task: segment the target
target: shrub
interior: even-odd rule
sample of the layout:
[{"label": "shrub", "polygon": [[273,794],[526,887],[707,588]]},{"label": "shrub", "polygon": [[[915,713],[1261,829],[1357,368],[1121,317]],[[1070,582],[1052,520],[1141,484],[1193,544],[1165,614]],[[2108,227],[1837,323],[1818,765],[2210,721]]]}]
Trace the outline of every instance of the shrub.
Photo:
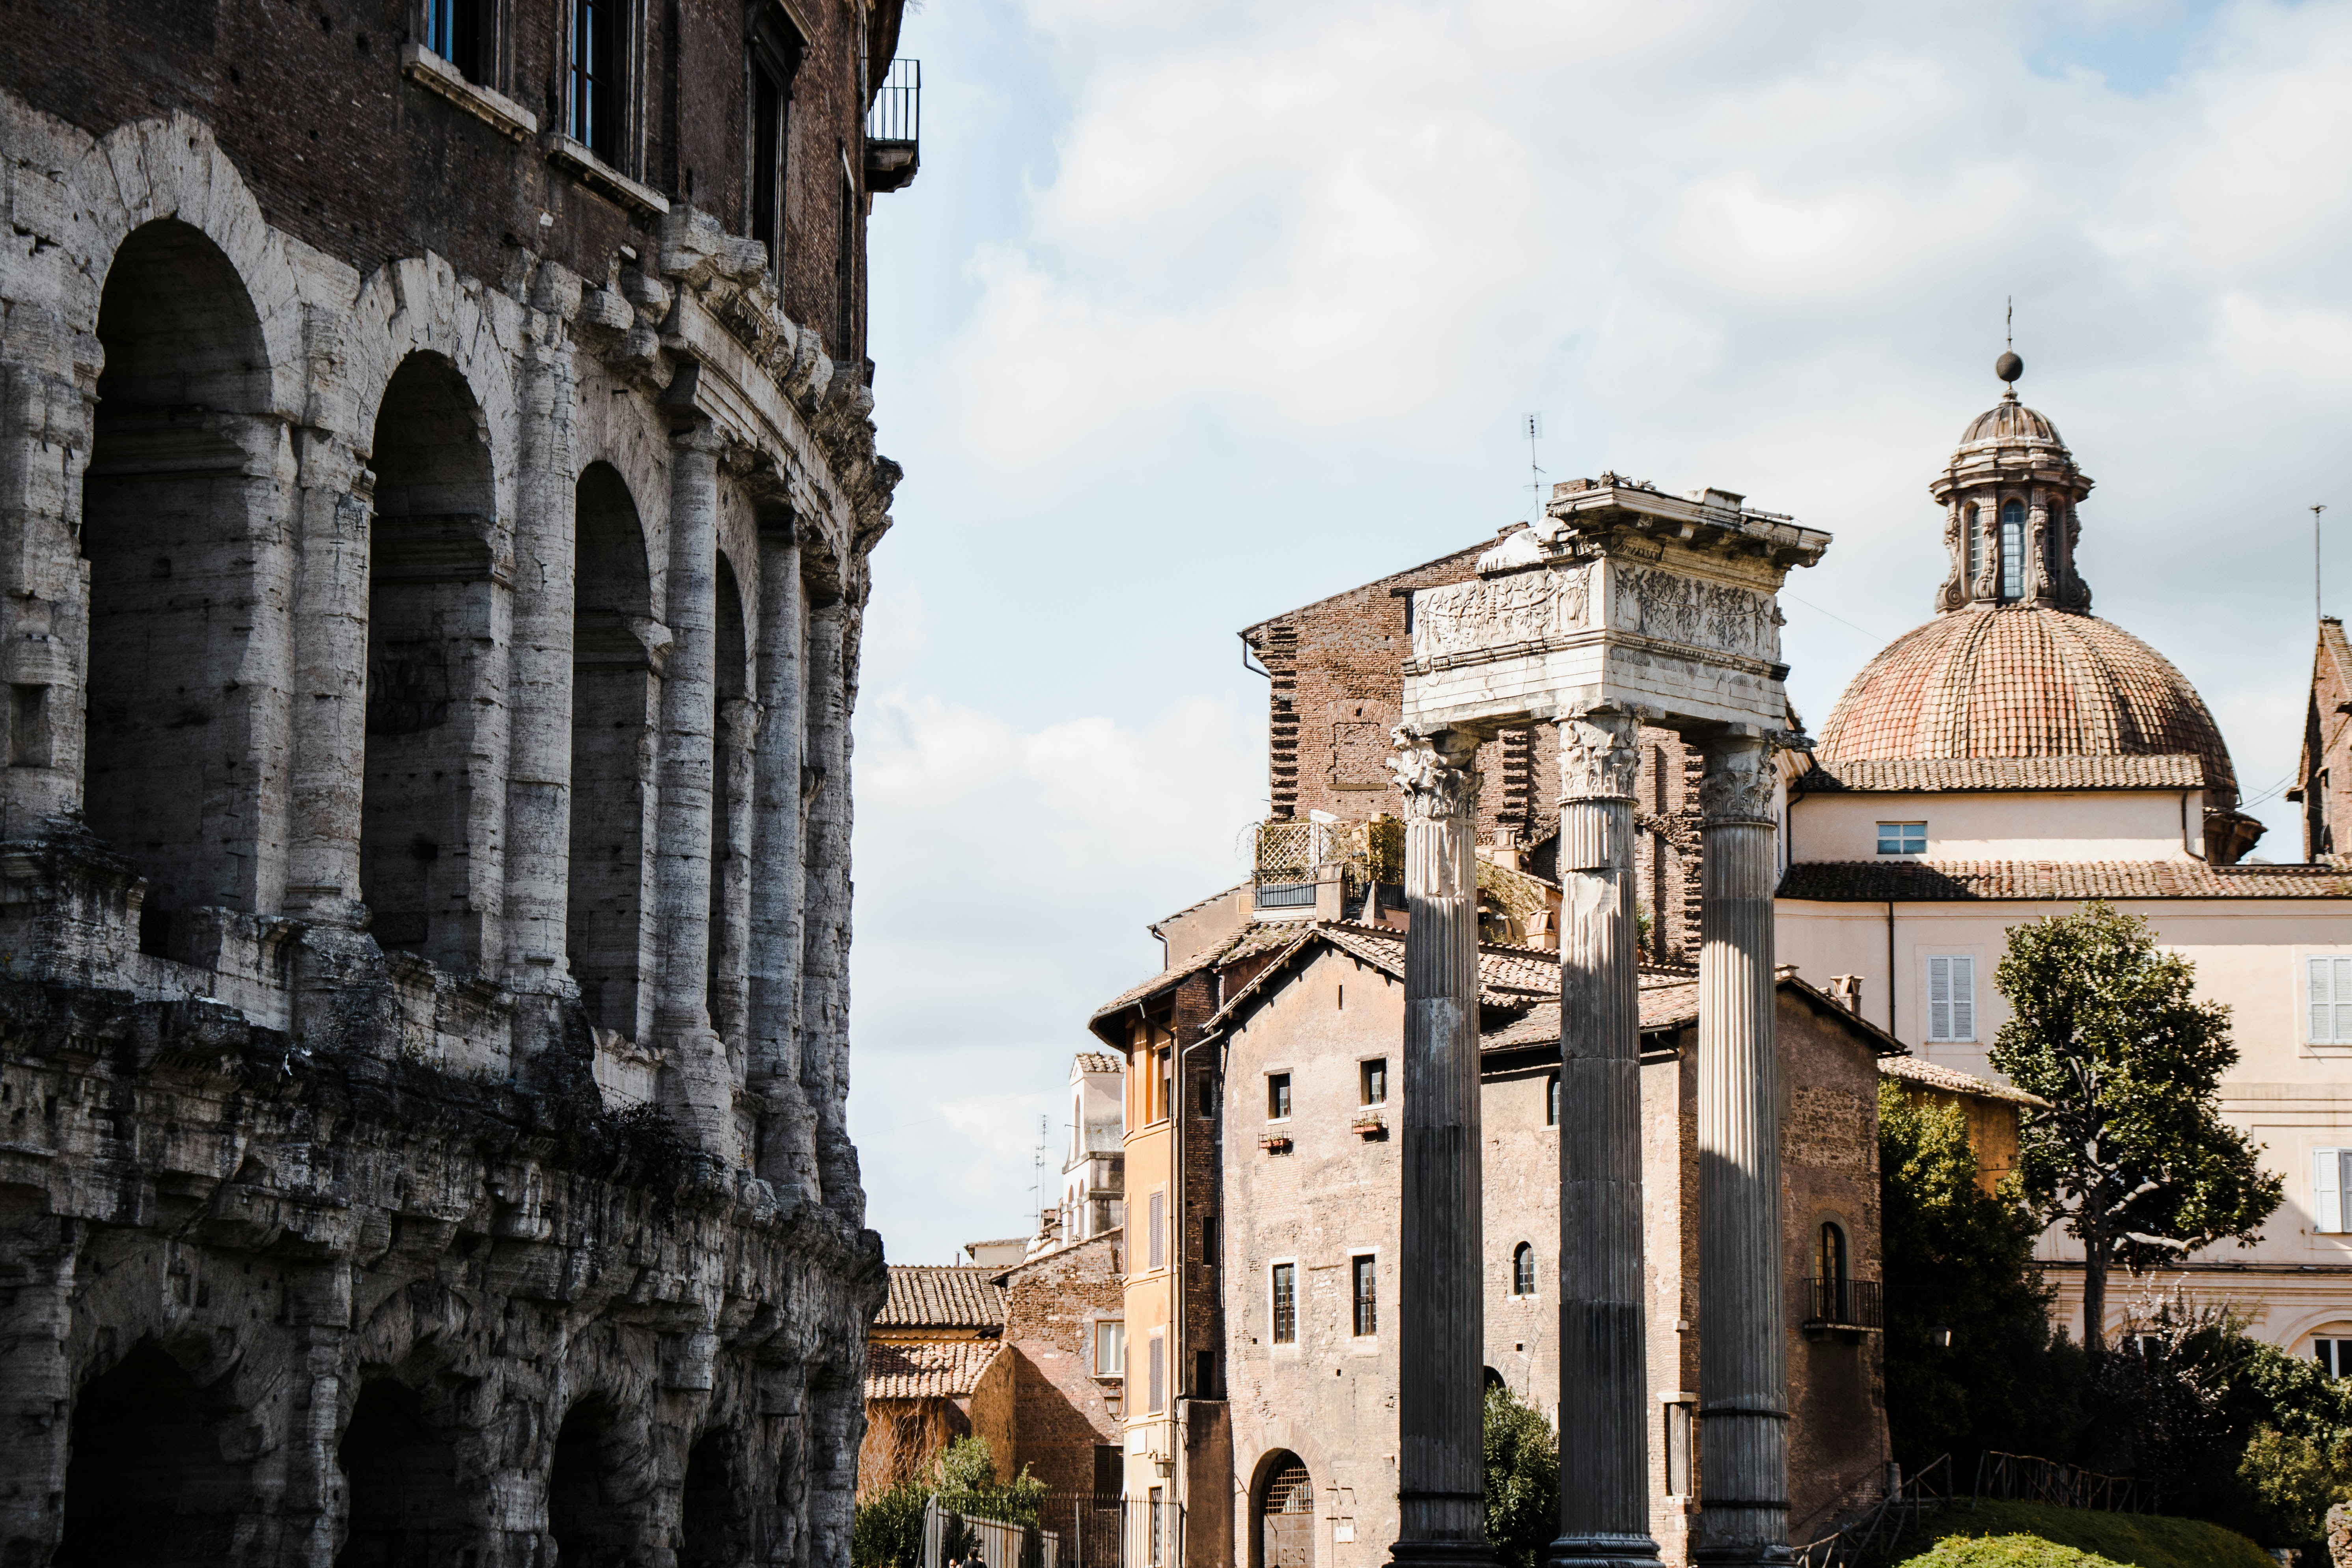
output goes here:
[{"label": "shrub", "polygon": [[2016,1534],[1979,1539],[1949,1538],[1927,1553],[1909,1559],[1901,1568],[2128,1568],[2111,1559],[2029,1535]]},{"label": "shrub", "polygon": [[903,1479],[854,1510],[851,1542],[853,1568],[912,1568],[921,1558],[923,1513],[931,1490],[917,1480]]},{"label": "shrub", "polygon": [[1482,1436],[1487,1536],[1499,1561],[1507,1568],[1537,1568],[1559,1530],[1559,1447],[1557,1434],[1543,1415],[1502,1386],[1489,1386],[1485,1398]]}]

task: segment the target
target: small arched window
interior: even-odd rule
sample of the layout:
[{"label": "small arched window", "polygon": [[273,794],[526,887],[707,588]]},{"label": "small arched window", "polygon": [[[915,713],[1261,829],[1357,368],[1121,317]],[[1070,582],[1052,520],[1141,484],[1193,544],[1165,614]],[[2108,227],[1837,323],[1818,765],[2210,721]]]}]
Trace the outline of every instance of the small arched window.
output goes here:
[{"label": "small arched window", "polygon": [[1818,1315],[1828,1321],[1839,1323],[1850,1321],[1847,1311],[1847,1240],[1843,1229],[1833,1222],[1824,1222],[1820,1227],[1816,1281]]},{"label": "small arched window", "polygon": [[2013,601],[2023,597],[2023,539],[2025,521],[2025,509],[2021,501],[2012,499],[2002,505],[2000,515],[2000,597],[2005,601]]},{"label": "small arched window", "polygon": [[1513,1294],[1520,1296],[1533,1296],[1536,1292],[1535,1259],[1531,1245],[1522,1241],[1515,1249],[1513,1256]]},{"label": "small arched window", "polygon": [[1982,566],[1982,545],[1979,508],[1973,503],[1965,508],[1962,528],[1964,549],[1964,567],[1963,588],[1969,595],[1973,595],[1974,584]]}]

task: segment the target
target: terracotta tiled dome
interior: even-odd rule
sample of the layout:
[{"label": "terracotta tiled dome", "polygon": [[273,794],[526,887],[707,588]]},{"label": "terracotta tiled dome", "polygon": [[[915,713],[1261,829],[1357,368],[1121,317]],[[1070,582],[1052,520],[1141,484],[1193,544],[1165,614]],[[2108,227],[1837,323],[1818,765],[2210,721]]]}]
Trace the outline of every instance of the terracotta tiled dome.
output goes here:
[{"label": "terracotta tiled dome", "polygon": [[2218,727],[2196,690],[2163,656],[2111,623],[2084,614],[2014,605],[1940,616],[1887,646],[1848,686],[1822,730],[1815,755],[1824,763],[1868,760],[2105,756],[2196,755],[2203,762],[2209,808],[2233,805],[2237,795],[2232,764]]},{"label": "terracotta tiled dome", "polygon": [[2041,443],[2064,449],[2064,443],[2054,425],[2045,416],[2018,401],[2012,390],[1997,405],[1976,417],[1965,430],[1959,443],[1962,448],[1986,441]]}]

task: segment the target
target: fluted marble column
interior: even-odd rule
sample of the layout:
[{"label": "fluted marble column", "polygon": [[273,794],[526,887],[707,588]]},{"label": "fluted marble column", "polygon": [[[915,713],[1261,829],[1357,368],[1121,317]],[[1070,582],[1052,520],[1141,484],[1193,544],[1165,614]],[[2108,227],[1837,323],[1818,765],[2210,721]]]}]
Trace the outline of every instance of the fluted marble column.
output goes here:
[{"label": "fluted marble column", "polygon": [[1559,868],[1563,895],[1561,954],[1562,1049],[1560,1133],[1560,1532],[1548,1554],[1554,1565],[1656,1563],[1660,1551],[1649,1533],[1638,982],[1632,821],[1639,721],[1629,713],[1596,712],[1560,722],[1560,817]]},{"label": "fluted marble column", "polygon": [[1714,1564],[1758,1564],[1787,1562],[1787,1414],[1773,945],[1773,780],[1766,742],[1735,733],[1708,742],[1700,791],[1704,833],[1699,1020],[1700,1282],[1702,1506],[1694,1561]]},{"label": "fluted marble column", "polygon": [[1402,1199],[1398,1283],[1400,1533],[1391,1561],[1402,1564],[1488,1564],[1495,1559],[1485,1536],[1481,1434],[1484,1394],[1483,1280],[1478,1007],[1475,739],[1451,731],[1417,738],[1400,729],[1391,765],[1404,798],[1407,931],[1402,1086]]}]

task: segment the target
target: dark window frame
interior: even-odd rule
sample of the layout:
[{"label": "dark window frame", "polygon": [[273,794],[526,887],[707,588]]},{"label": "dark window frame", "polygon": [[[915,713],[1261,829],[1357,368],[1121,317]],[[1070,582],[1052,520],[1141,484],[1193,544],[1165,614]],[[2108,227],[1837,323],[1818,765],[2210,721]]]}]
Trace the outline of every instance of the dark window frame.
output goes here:
[{"label": "dark window frame", "polygon": [[1274,1344],[1296,1344],[1297,1339],[1297,1264],[1286,1261],[1271,1264],[1269,1271],[1269,1298],[1271,1311],[1270,1339]]},{"label": "dark window frame", "polygon": [[1378,1331],[1377,1253],[1358,1253],[1350,1256],[1351,1325],[1353,1335],[1359,1338],[1374,1337]]},{"label": "dark window frame", "polygon": [[504,87],[508,19],[508,0],[415,0],[413,25],[420,47],[445,61],[469,83],[499,91]]}]

